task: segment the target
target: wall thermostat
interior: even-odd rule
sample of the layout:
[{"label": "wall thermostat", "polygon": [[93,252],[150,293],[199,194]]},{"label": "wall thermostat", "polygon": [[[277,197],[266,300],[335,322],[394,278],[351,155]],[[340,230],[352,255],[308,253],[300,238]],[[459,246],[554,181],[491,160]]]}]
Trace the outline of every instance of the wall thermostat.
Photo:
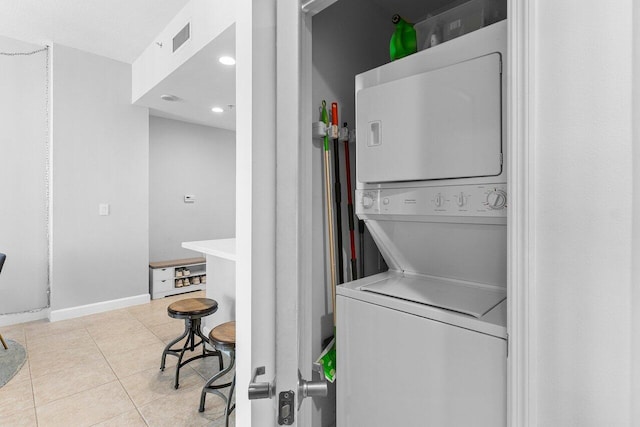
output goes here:
[{"label": "wall thermostat", "polygon": [[187,203],[194,203],[195,201],[195,195],[184,195],[184,202]]},{"label": "wall thermostat", "polygon": [[99,203],[99,215],[102,216],[108,216],[110,213],[110,208],[109,204],[105,203],[101,203],[100,205]]}]

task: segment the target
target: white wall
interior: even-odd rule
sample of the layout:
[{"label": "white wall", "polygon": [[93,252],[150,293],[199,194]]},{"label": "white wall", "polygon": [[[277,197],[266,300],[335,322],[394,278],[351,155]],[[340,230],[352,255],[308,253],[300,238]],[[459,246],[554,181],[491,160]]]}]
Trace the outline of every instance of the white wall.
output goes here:
[{"label": "white wall", "polygon": [[[537,426],[637,426],[640,420],[631,421],[631,386],[632,204],[633,153],[632,148],[632,0],[623,0],[604,4],[593,1],[536,2],[536,23],[534,42],[536,46],[535,88],[535,212],[535,292],[537,304],[535,309],[538,349],[534,356],[537,372]],[[637,394],[634,405],[638,406]]]},{"label": "white wall", "polygon": [[[1,119],[0,144],[0,252],[7,254],[7,261],[0,276],[0,314],[14,313],[48,307],[48,261],[46,176],[47,164],[46,145],[48,140],[47,95],[47,53],[41,52],[30,56],[0,56],[0,115]],[[31,52],[44,47],[0,37],[0,52]]]},{"label": "white wall", "polygon": [[[131,105],[131,65],[62,46],[56,45],[54,49],[53,68],[53,259],[51,304],[52,316],[56,310],[139,295],[148,294],[148,197],[148,110]],[[99,203],[110,203],[110,216],[98,216]]]},{"label": "white wall", "polygon": [[[235,237],[235,132],[152,116],[149,121],[149,192],[149,260],[154,261],[192,257],[198,255],[181,247],[181,242]],[[196,203],[184,203],[185,194],[196,195]]]}]

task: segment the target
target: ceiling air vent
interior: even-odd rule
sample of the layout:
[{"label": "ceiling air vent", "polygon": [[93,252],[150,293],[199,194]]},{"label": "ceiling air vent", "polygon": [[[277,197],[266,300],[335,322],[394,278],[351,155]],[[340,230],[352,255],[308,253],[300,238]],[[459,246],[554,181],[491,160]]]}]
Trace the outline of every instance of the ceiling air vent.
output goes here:
[{"label": "ceiling air vent", "polygon": [[184,43],[190,39],[190,23],[188,23],[174,36],[173,41],[173,52],[176,52],[178,48],[180,48]]}]

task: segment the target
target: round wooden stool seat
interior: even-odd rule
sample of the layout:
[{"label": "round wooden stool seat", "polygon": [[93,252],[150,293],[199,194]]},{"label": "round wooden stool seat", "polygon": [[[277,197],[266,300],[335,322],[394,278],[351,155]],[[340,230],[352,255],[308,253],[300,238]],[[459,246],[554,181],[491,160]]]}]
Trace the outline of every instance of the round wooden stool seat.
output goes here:
[{"label": "round wooden stool seat", "polygon": [[235,348],[236,340],[236,336],[235,321],[230,321],[225,323],[224,323],[217,326],[210,331],[209,338],[213,345],[217,347]]},{"label": "round wooden stool seat", "polygon": [[174,318],[183,319],[188,318],[195,319],[207,316],[217,311],[218,304],[215,300],[207,298],[190,298],[186,299],[180,300],[169,305],[167,309],[169,316]]}]

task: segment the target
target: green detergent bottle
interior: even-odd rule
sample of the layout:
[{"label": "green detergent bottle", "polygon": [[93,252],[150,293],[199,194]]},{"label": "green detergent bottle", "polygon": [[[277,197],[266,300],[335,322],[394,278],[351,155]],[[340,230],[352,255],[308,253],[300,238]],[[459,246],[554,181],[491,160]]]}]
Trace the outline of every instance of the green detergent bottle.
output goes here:
[{"label": "green detergent bottle", "polygon": [[390,57],[392,61],[414,53],[417,51],[417,47],[416,32],[413,26],[413,24],[409,23],[403,19],[397,14],[392,16],[392,21],[396,26],[395,30],[390,41]]}]

